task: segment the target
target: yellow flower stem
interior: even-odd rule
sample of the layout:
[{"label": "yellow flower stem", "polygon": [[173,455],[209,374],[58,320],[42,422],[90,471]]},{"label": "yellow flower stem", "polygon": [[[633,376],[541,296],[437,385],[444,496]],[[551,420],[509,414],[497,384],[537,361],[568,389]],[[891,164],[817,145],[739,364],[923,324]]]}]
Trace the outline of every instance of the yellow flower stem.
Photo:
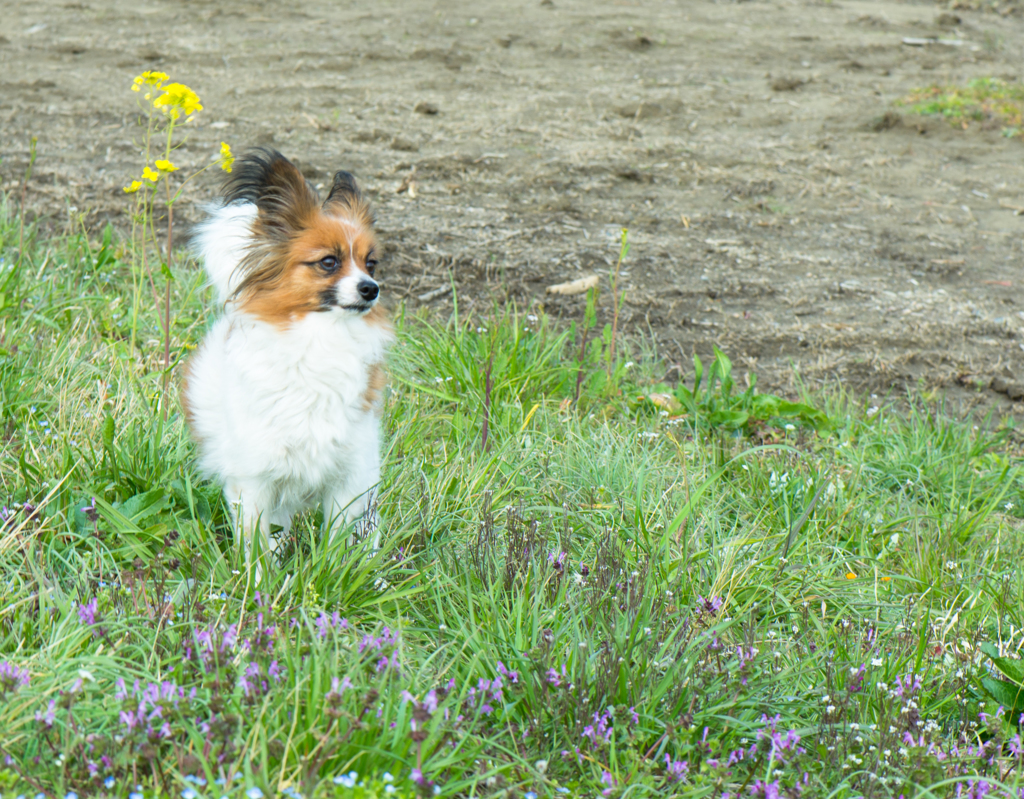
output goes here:
[{"label": "yellow flower stem", "polygon": [[180,185],[171,202],[176,202],[183,192],[186,185],[191,181],[212,167],[217,165],[218,161],[214,161],[185,178]]},{"label": "yellow flower stem", "polygon": [[[139,302],[139,298],[141,287],[138,273],[135,268],[134,257],[131,270],[133,294],[132,315],[132,326],[131,331],[130,346],[133,347],[137,337],[137,322]],[[142,195],[137,192],[134,197],[135,201],[135,212],[132,216],[132,232],[131,237],[133,252],[135,248],[139,232],[139,222],[140,206],[142,202]]]},{"label": "yellow flower stem", "polygon": [[[148,279],[155,300],[159,303],[159,294],[147,263],[147,226],[152,232],[153,212],[153,192],[149,186],[144,186],[137,195],[137,208],[141,217],[139,241],[141,260],[140,284]],[[151,160],[151,146],[154,129],[154,117],[152,113],[147,113],[147,122],[144,145],[145,164],[147,168]],[[141,304],[141,285],[137,285],[133,302],[131,346],[137,341],[138,315]],[[156,238],[154,233],[153,239],[155,243]],[[141,100],[139,104],[141,109]]]},{"label": "yellow flower stem", "polygon": [[169,176],[165,181],[167,185],[167,196],[168,222],[166,255],[167,259],[167,271],[165,283],[164,312],[164,372],[162,380],[162,397],[161,401],[163,422],[166,422],[168,413],[167,392],[170,367],[170,329],[171,267],[173,219],[173,204],[170,200]]},{"label": "yellow flower stem", "polygon": [[[162,419],[166,423],[168,413],[167,390],[169,381],[170,359],[170,315],[173,215],[174,200],[171,199],[170,188],[171,175],[167,174],[164,178],[168,219],[167,223],[166,266],[163,317],[164,349],[164,372],[162,378],[161,402],[162,410]],[[169,161],[172,150],[172,138],[176,120],[172,114],[167,126],[167,135],[164,158]]]}]

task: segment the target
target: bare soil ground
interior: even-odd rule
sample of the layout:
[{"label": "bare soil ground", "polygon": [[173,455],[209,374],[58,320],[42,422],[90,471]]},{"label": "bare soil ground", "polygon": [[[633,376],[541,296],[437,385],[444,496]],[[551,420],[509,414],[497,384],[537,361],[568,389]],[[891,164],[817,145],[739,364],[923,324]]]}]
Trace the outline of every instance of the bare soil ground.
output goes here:
[{"label": "bare soil ground", "polygon": [[[192,168],[205,164],[223,139],[235,146],[272,145],[299,162],[313,184],[327,183],[338,167],[355,172],[374,202],[387,252],[381,271],[392,302],[447,313],[453,298],[442,291],[453,275],[461,305],[485,310],[508,299],[570,319],[582,315],[583,297],[551,298],[545,286],[596,272],[605,276],[615,260],[619,228],[631,231],[625,312],[632,330],[651,332],[664,359],[688,369],[690,356],[719,346],[776,391],[831,381],[880,395],[906,387],[941,388],[956,406],[1014,411],[1012,397],[1024,397],[1024,239],[1024,142],[976,124],[962,131],[941,120],[910,117],[893,105],[915,87],[991,76],[1020,81],[1024,51],[1022,16],[947,9],[928,3],[768,0],[740,3],[579,0],[312,2],[6,0],[0,20],[0,181],[11,192],[24,168],[30,135],[38,135],[40,154],[28,206],[59,221],[78,208],[90,226],[125,223],[128,204],[120,187],[140,169],[130,80],[143,69],[160,69],[197,90],[206,106],[177,160]],[[183,215],[195,220],[218,186],[213,174],[190,190]],[[903,39],[941,36],[962,44],[910,46]]]}]

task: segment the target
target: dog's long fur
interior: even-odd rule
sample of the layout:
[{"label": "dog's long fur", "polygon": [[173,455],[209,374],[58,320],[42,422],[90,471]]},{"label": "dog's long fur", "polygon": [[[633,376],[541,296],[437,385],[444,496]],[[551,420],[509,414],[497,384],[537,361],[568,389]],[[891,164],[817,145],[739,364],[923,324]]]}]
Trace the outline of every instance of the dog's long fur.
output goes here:
[{"label": "dog's long fur", "polygon": [[292,163],[275,150],[259,149],[240,159],[226,184],[223,201],[198,228],[195,243],[223,311],[188,364],[182,397],[190,427],[199,447],[201,471],[220,480],[248,553],[257,525],[262,531],[265,552],[277,546],[267,535],[271,522],[289,530],[292,515],[321,501],[329,533],[367,512],[370,494],[380,476],[379,421],[385,350],[392,338],[391,327],[378,301],[378,284],[373,280],[375,239],[369,210],[351,174],[339,171],[324,203]]}]

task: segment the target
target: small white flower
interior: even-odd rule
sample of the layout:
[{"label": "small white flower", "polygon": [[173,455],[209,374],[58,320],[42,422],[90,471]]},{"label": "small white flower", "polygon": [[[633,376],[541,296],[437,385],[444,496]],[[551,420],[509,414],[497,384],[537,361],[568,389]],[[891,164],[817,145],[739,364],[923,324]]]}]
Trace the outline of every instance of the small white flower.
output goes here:
[{"label": "small white flower", "polygon": [[548,760],[539,760],[535,763],[535,767],[540,774],[545,774],[548,767]]},{"label": "small white flower", "polygon": [[784,428],[788,431],[793,431],[796,429],[795,425],[791,424],[786,424]]},{"label": "small white flower", "polygon": [[879,658],[873,658],[871,661],[871,665],[874,667],[881,667],[884,663],[883,659]]}]

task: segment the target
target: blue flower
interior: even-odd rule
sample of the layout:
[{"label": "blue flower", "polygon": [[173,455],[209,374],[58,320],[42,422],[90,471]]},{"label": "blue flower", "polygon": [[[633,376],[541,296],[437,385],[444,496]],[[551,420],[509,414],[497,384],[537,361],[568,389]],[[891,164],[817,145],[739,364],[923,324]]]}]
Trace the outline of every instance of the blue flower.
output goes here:
[{"label": "blue flower", "polygon": [[537,793],[532,791],[531,791],[524,793],[524,799],[537,799]]},{"label": "blue flower", "polygon": [[343,786],[349,788],[351,788],[355,786],[358,774],[354,771],[347,775],[339,775],[334,777],[333,780],[334,784]]},{"label": "blue flower", "polygon": [[137,791],[129,793],[128,799],[144,799],[143,794]]},{"label": "blue flower", "polygon": [[113,788],[115,784],[116,780],[113,776],[109,776],[104,779],[104,786],[108,789]]},{"label": "blue flower", "polygon": [[191,788],[187,788],[181,792],[182,799],[196,799],[197,795],[196,791]]},{"label": "blue flower", "polygon": [[78,795],[74,791],[70,791],[65,795],[64,799],[78,799]]},{"label": "blue flower", "polygon": [[258,786],[254,786],[248,789],[245,794],[248,799],[263,799],[264,795],[262,790]]}]

